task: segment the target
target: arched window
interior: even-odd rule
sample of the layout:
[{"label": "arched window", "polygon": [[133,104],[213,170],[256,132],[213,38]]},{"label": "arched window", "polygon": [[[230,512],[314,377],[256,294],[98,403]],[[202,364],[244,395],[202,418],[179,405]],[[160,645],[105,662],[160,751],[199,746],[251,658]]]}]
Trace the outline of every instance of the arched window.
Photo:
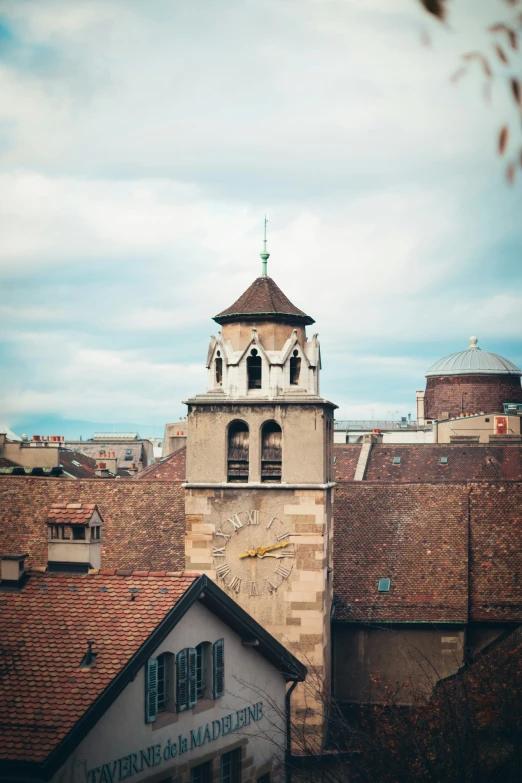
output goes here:
[{"label": "arched window", "polygon": [[298,385],[300,376],[301,364],[301,359],[298,354],[298,350],[294,350],[293,355],[290,360],[290,385]]},{"label": "arched window", "polygon": [[215,362],[215,382],[216,386],[222,386],[223,376],[223,361],[221,357],[220,351],[217,351]]},{"label": "arched window", "polygon": [[262,361],[261,356],[258,355],[258,352],[255,348],[251,350],[250,356],[247,359],[248,389],[262,389]]},{"label": "arched window", "polygon": [[196,646],[196,670],[197,696],[198,700],[212,697],[212,646],[210,642],[202,642]]},{"label": "arched window", "polygon": [[264,424],[262,430],[261,478],[261,482],[281,482],[282,474],[282,429],[275,421],[271,421]]},{"label": "arched window", "polygon": [[248,482],[249,470],[249,430],[247,424],[242,421],[235,421],[230,425],[228,433],[228,459],[227,478],[228,482]]},{"label": "arched window", "polygon": [[158,711],[174,711],[174,654],[166,652],[158,656],[157,661],[157,673]]}]

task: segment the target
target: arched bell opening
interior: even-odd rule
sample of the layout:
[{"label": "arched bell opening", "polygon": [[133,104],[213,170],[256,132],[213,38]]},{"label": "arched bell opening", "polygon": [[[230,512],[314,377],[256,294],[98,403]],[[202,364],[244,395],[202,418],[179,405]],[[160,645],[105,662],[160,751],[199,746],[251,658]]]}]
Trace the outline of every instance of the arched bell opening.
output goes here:
[{"label": "arched bell opening", "polygon": [[262,361],[261,357],[258,353],[257,349],[253,348],[250,354],[247,358],[248,389],[262,389]]},{"label": "arched bell opening", "polygon": [[301,366],[301,359],[297,350],[294,350],[291,358],[290,359],[290,385],[299,385]]},{"label": "arched bell opening", "polygon": [[282,431],[280,425],[273,421],[269,421],[264,424],[262,428],[261,446],[262,450],[261,459],[261,481],[274,483],[281,482],[282,478]]},{"label": "arched bell opening", "polygon": [[220,351],[217,351],[215,362],[215,385],[219,387],[223,385],[223,361],[221,357]]},{"label": "arched bell opening", "polygon": [[228,432],[227,478],[227,482],[248,482],[249,474],[249,429],[247,424],[243,421],[235,421],[230,424]]}]

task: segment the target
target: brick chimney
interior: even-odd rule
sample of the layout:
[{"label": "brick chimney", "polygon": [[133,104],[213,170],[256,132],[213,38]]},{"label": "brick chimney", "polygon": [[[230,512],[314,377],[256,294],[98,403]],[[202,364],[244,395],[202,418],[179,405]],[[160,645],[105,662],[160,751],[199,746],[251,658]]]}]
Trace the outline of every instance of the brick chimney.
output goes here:
[{"label": "brick chimney", "polygon": [[117,475],[117,466],[118,460],[114,451],[110,451],[103,453],[99,452],[96,458],[96,467],[95,472],[98,477],[105,478],[111,478]]},{"label": "brick chimney", "polygon": [[48,571],[86,573],[91,569],[99,569],[101,564],[101,528],[103,521],[96,505],[81,503],[60,503],[52,505],[47,521],[48,531]]},{"label": "brick chimney", "polygon": [[25,560],[29,554],[15,553],[17,554],[6,554],[1,555],[1,572],[0,590],[5,591],[14,592],[22,589],[28,577],[25,568]]}]

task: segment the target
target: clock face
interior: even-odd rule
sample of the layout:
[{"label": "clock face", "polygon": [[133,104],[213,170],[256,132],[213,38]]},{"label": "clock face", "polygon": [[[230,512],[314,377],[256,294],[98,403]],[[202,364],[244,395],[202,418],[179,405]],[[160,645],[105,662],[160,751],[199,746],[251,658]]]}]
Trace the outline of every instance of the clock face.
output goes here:
[{"label": "clock face", "polygon": [[263,515],[258,510],[238,512],[224,521],[214,535],[212,550],[212,555],[218,579],[233,592],[253,596],[274,592],[290,577],[295,557],[295,545],[290,540],[290,534],[283,521],[275,516]]}]

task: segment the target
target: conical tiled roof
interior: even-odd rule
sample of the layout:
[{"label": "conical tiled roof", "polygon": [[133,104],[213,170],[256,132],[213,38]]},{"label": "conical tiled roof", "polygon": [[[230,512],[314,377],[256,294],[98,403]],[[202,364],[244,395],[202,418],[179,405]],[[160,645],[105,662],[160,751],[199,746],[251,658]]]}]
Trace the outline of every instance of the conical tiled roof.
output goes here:
[{"label": "conical tiled roof", "polygon": [[293,305],[270,277],[262,276],[257,278],[235,303],[214,317],[215,321],[220,324],[226,323],[238,318],[242,319],[251,320],[260,316],[265,316],[271,320],[275,319],[290,320],[309,325],[314,323],[314,319],[307,315],[301,310]]}]

